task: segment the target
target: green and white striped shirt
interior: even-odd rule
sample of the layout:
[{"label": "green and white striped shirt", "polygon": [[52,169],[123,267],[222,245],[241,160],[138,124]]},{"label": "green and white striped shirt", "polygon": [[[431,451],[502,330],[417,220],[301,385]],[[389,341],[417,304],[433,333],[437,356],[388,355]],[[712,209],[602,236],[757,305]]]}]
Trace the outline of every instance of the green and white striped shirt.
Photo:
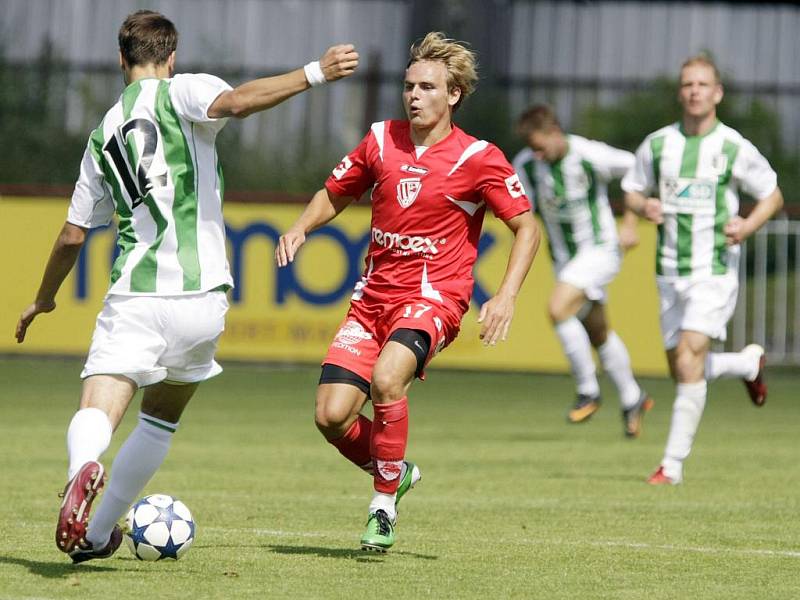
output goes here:
[{"label": "green and white striped shirt", "polygon": [[622,180],[623,190],[658,197],[661,201],[665,220],[658,227],[656,274],[664,278],[687,277],[699,278],[738,272],[739,245],[727,247],[723,227],[739,210],[739,190],[743,190],[757,200],[765,198],[776,189],[777,175],[757,149],[739,133],[718,121],[712,130],[701,136],[685,136],[679,123],[667,126],[649,135],[636,151],[636,165]]},{"label": "green and white striped shirt", "polygon": [[109,294],[158,296],[195,294],[233,283],[226,258],[225,229],[222,213],[224,185],[215,147],[216,136],[227,120],[207,117],[207,109],[221,93],[232,88],[221,79],[205,74],[182,74],[169,79],[143,79],[130,84],[90,136],[67,217],[69,222],[82,227],[91,228],[107,225],[117,213],[119,255],[112,268]]},{"label": "green and white striped shirt", "polygon": [[530,148],[525,148],[514,157],[513,165],[535,209],[540,215],[546,227],[551,256],[556,265],[561,265],[573,258],[580,250],[600,246],[615,247],[618,242],[616,224],[608,202],[607,183],[612,179],[622,177],[634,164],[634,156],[629,152],[611,147],[606,144],[570,134],[566,136],[568,143],[567,155],[553,164],[537,159]]}]

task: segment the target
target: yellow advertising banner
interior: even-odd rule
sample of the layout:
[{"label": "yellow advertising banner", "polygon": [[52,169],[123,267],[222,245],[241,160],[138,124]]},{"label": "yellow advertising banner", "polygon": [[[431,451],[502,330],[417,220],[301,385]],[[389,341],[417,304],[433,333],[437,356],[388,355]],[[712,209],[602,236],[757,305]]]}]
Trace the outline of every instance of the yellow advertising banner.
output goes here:
[{"label": "yellow advertising banner", "polygon": [[[277,237],[296,219],[303,207],[296,204],[227,204],[225,210],[231,267],[237,287],[229,293],[231,307],[218,355],[220,359],[316,363],[322,358],[348,306],[353,283],[360,276],[369,236],[369,207],[353,205],[331,223],[310,237],[291,266],[278,270],[272,257]],[[104,297],[115,248],[114,227],[92,231],[76,265],[58,295],[56,311],[36,318],[23,345],[16,344],[12,334],[20,312],[33,299],[52,245],[64,221],[68,204],[67,199],[3,197],[0,201],[0,216],[5,228],[0,243],[3,258],[2,331],[0,346],[1,353],[84,354],[88,349],[96,317]],[[475,287],[471,309],[463,319],[460,337],[435,359],[432,366],[471,369],[566,372],[568,367],[545,311],[554,280],[545,242],[520,294],[508,341],[488,348],[479,343],[478,303],[492,295],[502,277],[513,238],[503,223],[487,214],[475,270]],[[628,345],[635,373],[653,375],[667,372],[658,327],[658,305],[653,268],[654,229],[646,225],[640,225],[641,246],[624,258],[622,271],[610,287],[609,321]]]}]

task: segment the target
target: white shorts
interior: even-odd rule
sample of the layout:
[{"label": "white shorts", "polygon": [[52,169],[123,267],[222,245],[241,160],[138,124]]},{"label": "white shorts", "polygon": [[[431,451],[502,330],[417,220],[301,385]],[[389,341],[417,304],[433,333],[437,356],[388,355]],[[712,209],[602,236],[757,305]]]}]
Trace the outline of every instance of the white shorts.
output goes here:
[{"label": "white shorts", "polygon": [[185,296],[136,296],[110,295],[106,297],[103,308],[98,316],[89,353],[80,378],[101,374],[125,375],[141,387],[165,380],[178,383],[193,383],[203,381],[220,373],[222,369],[214,359],[218,341],[224,329],[224,320],[228,307],[226,294],[217,290],[204,293]]},{"label": "white shorts", "polygon": [[663,341],[667,350],[677,347],[681,331],[687,330],[700,332],[712,339],[725,341],[727,324],[735,310],[738,288],[738,277],[729,275],[719,275],[696,280],[684,279],[657,279],[660,301],[660,318]]},{"label": "white shorts", "polygon": [[606,287],[619,272],[621,262],[619,250],[615,245],[613,248],[599,247],[580,250],[572,259],[564,263],[555,265],[556,281],[567,283],[583,291],[589,300],[605,303],[606,299]]}]

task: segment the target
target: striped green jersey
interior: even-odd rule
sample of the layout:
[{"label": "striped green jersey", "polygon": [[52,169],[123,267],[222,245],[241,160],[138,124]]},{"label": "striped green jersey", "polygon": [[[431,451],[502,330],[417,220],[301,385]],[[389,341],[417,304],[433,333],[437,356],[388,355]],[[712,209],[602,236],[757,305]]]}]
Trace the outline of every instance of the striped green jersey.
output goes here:
[{"label": "striped green jersey", "polygon": [[755,147],[739,133],[718,121],[713,129],[701,136],[685,136],[679,123],[667,126],[649,135],[636,151],[636,165],[623,179],[622,186],[625,191],[638,192],[646,196],[660,198],[665,221],[659,225],[656,258],[656,274],[662,277],[704,277],[738,272],[739,245],[727,247],[723,227],[739,210],[739,189],[759,200],[765,198],[775,190],[777,183],[776,173]]},{"label": "striped green jersey", "polygon": [[557,162],[551,163],[537,159],[529,147],[519,152],[513,161],[513,165],[534,208],[540,215],[546,227],[551,256],[557,266],[571,260],[580,250],[597,246],[614,247],[618,242],[616,224],[608,202],[607,185],[609,180],[622,177],[634,163],[634,156],[629,152],[575,135],[567,135],[568,150],[565,156]]},{"label": "striped green jersey", "polygon": [[207,74],[181,74],[169,79],[143,79],[130,84],[90,136],[66,220],[85,229],[106,225],[117,215],[119,255],[112,268],[109,294],[167,296],[199,293],[232,283],[226,256],[225,229],[222,215],[223,179],[215,148],[215,138],[227,119],[210,119],[206,111],[219,94],[232,88],[222,80]]}]

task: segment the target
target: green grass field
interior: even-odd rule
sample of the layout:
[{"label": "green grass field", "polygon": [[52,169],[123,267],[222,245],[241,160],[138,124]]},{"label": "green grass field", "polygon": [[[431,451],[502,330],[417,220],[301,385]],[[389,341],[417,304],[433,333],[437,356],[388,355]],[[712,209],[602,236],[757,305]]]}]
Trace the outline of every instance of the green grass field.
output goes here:
[{"label": "green grass field", "polygon": [[[770,372],[771,397],[763,410],[752,407],[739,381],[713,383],[705,416],[682,486],[652,488],[643,482],[662,456],[674,390],[667,380],[645,381],[657,402],[640,440],[624,440],[614,392],[604,383],[606,404],[588,425],[569,426],[563,416],[572,397],[570,379],[561,376],[484,374],[430,371],[428,381],[412,388],[409,457],[421,465],[424,480],[402,503],[396,547],[387,555],[362,554],[358,545],[371,492],[371,479],[344,461],[316,432],[312,420],[317,369],[228,366],[224,374],[201,388],[186,413],[166,463],[144,492],[165,492],[183,499],[194,513],[199,532],[190,553],[178,562],[140,563],[124,547],[111,559],[72,566],[51,541],[66,467],[64,435],[78,398],[80,361],[0,359],[3,498],[0,508],[0,598],[350,598],[741,599],[800,598],[800,501],[797,372]],[[136,420],[133,408],[113,440],[106,465]]]}]

